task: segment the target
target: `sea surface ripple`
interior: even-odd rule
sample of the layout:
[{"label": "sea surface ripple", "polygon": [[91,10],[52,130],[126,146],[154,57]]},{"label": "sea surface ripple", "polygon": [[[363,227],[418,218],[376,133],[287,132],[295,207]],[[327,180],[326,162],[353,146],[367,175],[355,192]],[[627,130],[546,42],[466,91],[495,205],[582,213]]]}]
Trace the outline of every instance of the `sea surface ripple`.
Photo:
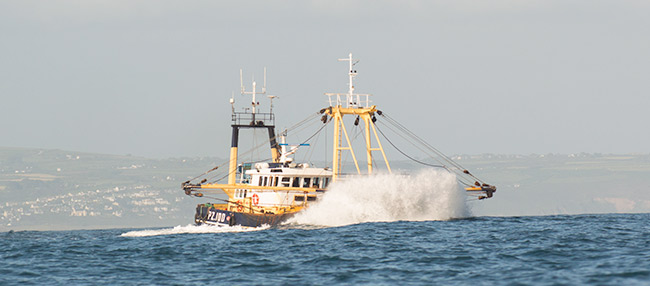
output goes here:
[{"label": "sea surface ripple", "polygon": [[607,214],[603,215],[571,215],[524,217],[481,217],[441,221],[409,221],[365,223],[329,228],[294,225],[250,231],[239,229],[208,230],[193,226],[145,230],[121,229],[70,231],[25,231],[0,233],[0,285],[59,284],[84,285],[113,284],[144,285],[152,284],[165,285],[241,284],[266,285],[284,284],[301,285],[354,284],[471,285],[650,285],[650,214]]}]

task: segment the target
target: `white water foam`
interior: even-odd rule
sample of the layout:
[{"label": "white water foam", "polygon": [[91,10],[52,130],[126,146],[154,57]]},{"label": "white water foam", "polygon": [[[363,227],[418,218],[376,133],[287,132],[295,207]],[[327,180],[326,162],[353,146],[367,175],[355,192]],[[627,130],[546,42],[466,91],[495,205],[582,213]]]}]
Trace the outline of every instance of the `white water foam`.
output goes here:
[{"label": "white water foam", "polygon": [[215,233],[238,232],[256,231],[268,229],[270,227],[266,225],[260,227],[254,228],[238,226],[218,226],[202,225],[198,226],[194,225],[189,225],[185,226],[177,226],[173,228],[169,228],[150,230],[146,230],[132,231],[121,234],[122,237],[143,237],[165,235],[169,235],[191,233]]},{"label": "white water foam", "polygon": [[431,169],[425,169],[409,175],[387,174],[382,174],[345,180],[332,185],[320,202],[310,207],[287,222],[291,224],[300,224],[326,226],[340,226],[368,222],[385,222],[405,220],[410,221],[443,220],[467,217],[471,214],[466,204],[466,193],[459,187],[455,175],[448,172]]}]

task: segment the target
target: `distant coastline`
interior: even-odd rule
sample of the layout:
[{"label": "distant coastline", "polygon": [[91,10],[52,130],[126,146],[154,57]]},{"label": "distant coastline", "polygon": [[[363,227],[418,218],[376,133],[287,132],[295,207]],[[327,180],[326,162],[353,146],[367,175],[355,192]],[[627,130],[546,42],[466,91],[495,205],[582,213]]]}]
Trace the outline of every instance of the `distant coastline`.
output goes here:
[{"label": "distant coastline", "polygon": [[[209,157],[154,159],[124,155],[113,155],[34,148],[0,147],[0,231],[17,230],[52,230],[168,226],[190,224],[195,205],[200,199],[185,196],[179,187],[182,182],[221,163],[224,159]],[[480,171],[482,175],[500,186],[498,199],[469,205],[475,216],[502,216],[601,213],[635,213],[650,212],[650,190],[646,180],[650,177],[650,154],[622,154],[577,153],[573,154],[547,154],[509,155],[500,154],[456,155],[451,156],[467,168]],[[396,169],[413,170],[422,167],[405,160],[392,163]]]}]

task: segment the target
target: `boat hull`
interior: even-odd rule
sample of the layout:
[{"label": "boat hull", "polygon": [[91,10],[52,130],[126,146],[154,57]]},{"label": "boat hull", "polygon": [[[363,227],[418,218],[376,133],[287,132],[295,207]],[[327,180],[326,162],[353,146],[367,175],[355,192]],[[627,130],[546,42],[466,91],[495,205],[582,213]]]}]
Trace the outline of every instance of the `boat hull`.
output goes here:
[{"label": "boat hull", "polygon": [[256,214],[230,211],[213,207],[209,204],[199,204],[196,209],[195,222],[198,225],[234,226],[259,227],[263,225],[276,226],[281,223],[292,217],[296,213],[274,214]]}]

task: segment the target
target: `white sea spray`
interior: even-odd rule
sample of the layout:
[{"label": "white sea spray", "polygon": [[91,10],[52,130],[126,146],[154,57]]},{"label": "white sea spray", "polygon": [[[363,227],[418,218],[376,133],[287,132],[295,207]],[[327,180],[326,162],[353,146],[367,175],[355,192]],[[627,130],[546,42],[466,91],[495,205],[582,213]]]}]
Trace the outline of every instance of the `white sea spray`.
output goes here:
[{"label": "white sea spray", "polygon": [[289,220],[288,224],[298,224],[328,226],[339,226],[367,222],[445,220],[455,218],[462,218],[470,215],[466,202],[466,194],[458,185],[455,175],[445,171],[426,169],[410,174],[378,174],[370,176],[353,178],[333,184],[324,196],[321,201]]},{"label": "white sea spray", "polygon": [[147,230],[130,231],[122,234],[119,236],[126,237],[145,237],[152,236],[169,235],[191,233],[215,233],[238,232],[242,232],[264,230],[270,227],[266,225],[261,227],[254,228],[238,226],[218,226],[202,225],[198,226],[194,225],[188,225],[184,226],[177,226],[172,228],[168,228]]}]

